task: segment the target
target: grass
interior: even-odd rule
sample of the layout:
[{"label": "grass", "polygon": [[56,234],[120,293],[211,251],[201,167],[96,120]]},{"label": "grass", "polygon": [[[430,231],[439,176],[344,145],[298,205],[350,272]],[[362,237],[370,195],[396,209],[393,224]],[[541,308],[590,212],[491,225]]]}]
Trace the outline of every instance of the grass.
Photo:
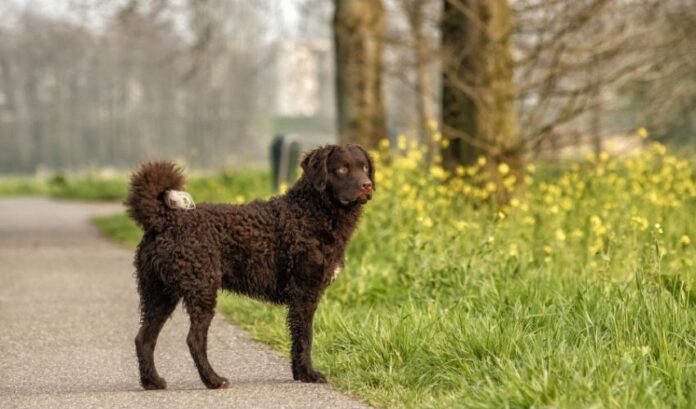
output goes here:
[{"label": "grass", "polygon": [[[666,153],[660,144],[633,158],[593,157],[556,175],[527,168],[525,194],[501,209],[488,205],[495,190],[511,185],[507,167],[498,167],[500,186],[479,182],[482,164],[457,170],[469,178],[451,178],[437,165],[425,172],[419,164],[422,152],[415,148],[378,152],[377,191],[350,246],[345,271],[326,293],[316,317],[314,360],[318,369],[328,374],[331,384],[378,407],[441,408],[529,408],[533,407],[696,408],[696,319],[693,269],[696,252],[690,238],[696,229],[696,189],[689,163]],[[252,336],[287,354],[288,346],[283,309],[222,292],[217,308],[234,322],[248,329]],[[227,181],[198,186],[194,198],[233,200],[268,196],[265,182],[242,175],[238,184],[232,174]],[[134,244],[141,233],[124,215],[98,220],[98,226],[110,236]]]},{"label": "grass", "polygon": [[59,174],[49,178],[19,177],[0,177],[0,197],[21,196],[47,196],[59,199],[98,201],[114,201],[123,199],[127,191],[127,178],[123,175],[111,177],[103,177],[89,174],[75,177],[69,177]]},{"label": "grass", "polygon": [[[0,177],[0,197],[21,196],[49,196],[57,199],[74,200],[109,201],[123,201],[127,193],[128,178],[126,174],[122,174],[106,177],[92,174],[88,174],[72,177],[61,174],[48,178],[22,177]],[[258,194],[269,194],[270,190],[269,177],[266,173],[256,170],[240,170],[233,174],[223,173],[212,176],[196,176],[190,181],[188,189],[200,201],[219,200],[230,202],[240,202],[246,200],[242,192],[252,191]]]}]

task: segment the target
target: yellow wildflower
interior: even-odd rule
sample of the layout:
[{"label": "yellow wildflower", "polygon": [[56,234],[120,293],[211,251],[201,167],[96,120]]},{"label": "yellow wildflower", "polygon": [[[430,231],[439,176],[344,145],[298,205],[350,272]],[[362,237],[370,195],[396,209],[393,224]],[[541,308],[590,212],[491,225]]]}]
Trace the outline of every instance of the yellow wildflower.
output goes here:
[{"label": "yellow wildflower", "polygon": [[680,242],[682,246],[687,246],[690,244],[690,240],[689,236],[685,235],[682,235],[680,239]]},{"label": "yellow wildflower", "polygon": [[505,163],[500,163],[497,168],[499,173],[502,175],[505,175],[509,173],[510,171],[510,166]]},{"label": "yellow wildflower", "polygon": [[397,136],[397,145],[400,150],[405,150],[407,147],[407,139],[405,135],[401,134]]},{"label": "yellow wildflower", "polygon": [[519,255],[519,251],[518,246],[516,243],[511,243],[509,247],[508,254],[512,257],[516,257]]}]

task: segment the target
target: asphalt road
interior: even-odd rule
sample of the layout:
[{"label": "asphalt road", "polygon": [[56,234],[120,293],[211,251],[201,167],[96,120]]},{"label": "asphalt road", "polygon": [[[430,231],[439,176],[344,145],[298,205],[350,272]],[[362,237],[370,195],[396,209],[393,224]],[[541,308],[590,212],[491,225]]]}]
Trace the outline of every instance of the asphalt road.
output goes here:
[{"label": "asphalt road", "polygon": [[231,380],[231,387],[225,390],[207,390],[200,381],[188,351],[185,339],[188,329],[188,319],[179,307],[162,332],[155,352],[159,372],[169,383],[166,391],[144,391],[139,387],[133,342],[138,326],[137,298],[132,265],[132,252],[104,240],[89,222],[89,217],[120,211],[119,205],[74,203],[32,199],[0,199],[0,408],[216,408],[361,408],[365,405],[324,385],[305,384],[293,381],[287,360],[265,346],[250,340],[243,331],[217,317],[211,327],[209,338],[209,357],[217,372]]}]

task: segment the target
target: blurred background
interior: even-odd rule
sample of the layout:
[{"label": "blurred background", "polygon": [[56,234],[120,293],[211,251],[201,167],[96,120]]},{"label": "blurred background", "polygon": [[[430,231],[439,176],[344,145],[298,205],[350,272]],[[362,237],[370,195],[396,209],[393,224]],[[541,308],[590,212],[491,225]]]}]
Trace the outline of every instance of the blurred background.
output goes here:
[{"label": "blurred background", "polygon": [[[149,158],[177,158],[195,168],[215,170],[267,165],[270,140],[277,135],[292,135],[303,147],[322,142],[353,141],[375,148],[383,137],[395,141],[398,135],[430,147],[431,155],[440,151],[449,167],[469,163],[482,155],[497,163],[514,164],[536,159],[563,160],[603,149],[619,153],[641,148],[630,134],[643,127],[655,138],[690,148],[696,120],[696,2],[690,0],[340,0],[330,1],[306,0],[4,0],[0,5],[0,174],[32,174],[101,169],[126,170]],[[442,132],[452,143],[438,144]]]},{"label": "blurred background", "polygon": [[[172,159],[186,166],[187,190],[197,202],[242,203],[281,192],[296,178],[301,152],[323,142],[354,142],[369,148],[376,164],[376,191],[347,250],[345,273],[329,288],[315,319],[315,360],[335,386],[380,408],[516,407],[696,408],[695,336],[696,332],[696,179],[694,173],[696,122],[696,0],[0,0],[0,196],[41,195],[66,199],[123,201],[128,190],[127,174],[143,159]],[[217,309],[257,338],[287,353],[285,310],[221,292]],[[124,213],[93,220],[105,236],[135,248],[142,231]],[[52,216],[55,202],[8,200],[5,208],[31,214],[34,202]]]}]

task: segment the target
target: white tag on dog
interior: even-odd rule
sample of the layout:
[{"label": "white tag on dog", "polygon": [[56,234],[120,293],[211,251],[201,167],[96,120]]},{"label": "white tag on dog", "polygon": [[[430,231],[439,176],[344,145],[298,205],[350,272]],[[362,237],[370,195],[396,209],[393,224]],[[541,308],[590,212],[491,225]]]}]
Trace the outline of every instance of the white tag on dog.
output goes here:
[{"label": "white tag on dog", "polygon": [[172,190],[168,190],[165,195],[165,199],[167,206],[173,209],[179,209],[188,210],[195,209],[195,204],[191,196],[188,192]]}]

